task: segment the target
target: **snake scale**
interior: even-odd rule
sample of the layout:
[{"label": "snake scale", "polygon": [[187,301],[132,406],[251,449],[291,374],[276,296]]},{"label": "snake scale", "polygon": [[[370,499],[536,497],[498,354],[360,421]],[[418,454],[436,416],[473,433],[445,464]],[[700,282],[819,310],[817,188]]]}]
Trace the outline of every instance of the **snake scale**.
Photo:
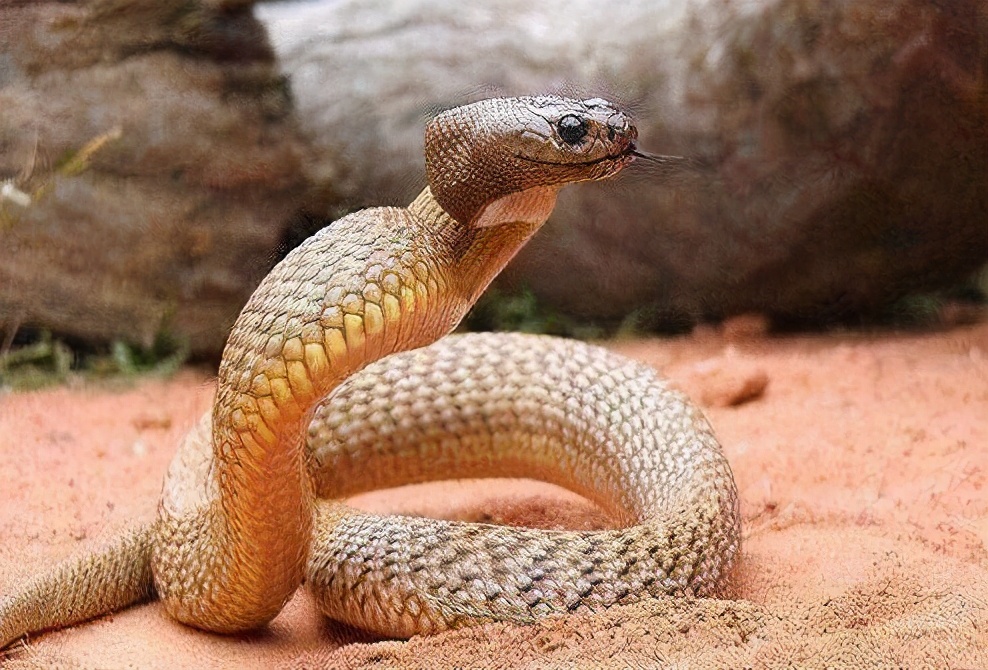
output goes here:
[{"label": "snake scale", "polygon": [[[194,627],[225,633],[254,629],[269,623],[304,580],[326,615],[384,636],[405,637],[491,620],[522,621],[671,594],[716,595],[740,552],[738,500],[730,468],[704,416],[647,367],[587,344],[539,336],[450,333],[493,278],[547,219],[564,184],[612,177],[635,159],[637,132],[629,117],[604,99],[576,100],[547,96],[487,100],[440,113],[427,125],[425,145],[428,186],[407,208],[370,208],[334,221],[286,256],[258,286],[234,325],[222,358],[214,407],[185,437],[167,473],[157,517],[36,577],[0,601],[0,648],[32,631],[70,625],[157,595],[171,616]],[[362,491],[436,479],[489,476],[529,477],[554,482],[594,500],[615,518],[615,530],[553,531],[369,514],[350,508],[341,500]]]}]

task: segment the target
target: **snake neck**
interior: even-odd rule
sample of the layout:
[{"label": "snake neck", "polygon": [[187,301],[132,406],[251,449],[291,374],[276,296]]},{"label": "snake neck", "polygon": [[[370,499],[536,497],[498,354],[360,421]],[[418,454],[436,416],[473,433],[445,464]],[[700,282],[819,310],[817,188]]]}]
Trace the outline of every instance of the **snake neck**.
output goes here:
[{"label": "snake neck", "polygon": [[542,226],[554,208],[559,187],[543,186],[494,198],[483,205],[471,224],[462,224],[442,207],[430,188],[426,187],[407,208],[410,215],[421,227],[439,262],[447,266],[445,274],[451,278],[450,284],[468,309],[524,245]]}]

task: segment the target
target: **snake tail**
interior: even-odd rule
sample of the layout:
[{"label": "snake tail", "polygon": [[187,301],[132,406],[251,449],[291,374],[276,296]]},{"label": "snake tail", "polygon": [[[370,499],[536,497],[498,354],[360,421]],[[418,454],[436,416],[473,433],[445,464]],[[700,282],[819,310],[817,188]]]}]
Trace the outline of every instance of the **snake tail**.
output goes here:
[{"label": "snake tail", "polygon": [[26,634],[80,623],[152,598],[154,594],[151,570],[150,551],[153,532],[152,524],[148,523],[124,530],[83,554],[69,557],[49,571],[30,580],[14,595],[0,599],[0,649]]}]

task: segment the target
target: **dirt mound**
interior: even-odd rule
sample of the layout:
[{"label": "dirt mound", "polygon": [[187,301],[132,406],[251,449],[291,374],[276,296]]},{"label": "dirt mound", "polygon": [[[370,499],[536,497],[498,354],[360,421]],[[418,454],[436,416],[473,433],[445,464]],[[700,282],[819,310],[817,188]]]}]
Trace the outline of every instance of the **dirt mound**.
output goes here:
[{"label": "dirt mound", "polygon": [[[256,666],[321,667],[652,667],[677,664],[695,667],[988,667],[988,323],[944,333],[819,336],[789,338],[727,337],[709,331],[674,340],[622,342],[612,348],[660,367],[695,398],[703,398],[737,476],[745,530],[744,560],[737,576],[737,600],[666,600],[614,608],[596,615],[553,619],[529,626],[492,624],[404,642],[378,641],[318,616],[306,594],[299,594],[267,630],[248,636],[218,638],[170,622],[154,603],[68,630],[40,636],[11,654],[7,667],[230,667]],[[210,401],[211,380],[186,372],[170,382],[146,381],[123,393],[85,387],[6,396],[0,400],[0,537],[0,593],[135,515],[149,515],[154,508],[161,478],[178,439]],[[537,483],[499,480],[482,485],[458,482],[425,485],[361,496],[355,503],[368,509],[542,526],[598,527],[604,520],[592,506],[569,493]]]}]

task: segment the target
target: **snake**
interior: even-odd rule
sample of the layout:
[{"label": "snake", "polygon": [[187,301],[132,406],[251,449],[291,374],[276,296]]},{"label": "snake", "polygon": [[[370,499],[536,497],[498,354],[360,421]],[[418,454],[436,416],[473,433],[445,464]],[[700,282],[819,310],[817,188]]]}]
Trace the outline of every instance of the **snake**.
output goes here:
[{"label": "snake", "polygon": [[[213,406],[182,439],[166,474],[156,517],[131,527],[26,581],[0,600],[0,649],[29,633],[71,625],[157,596],[169,617],[214,633],[239,633],[267,625],[304,582],[325,616],[381,636],[401,639],[490,621],[524,622],[666,596],[716,597],[722,594],[741,552],[738,494],[728,461],[703,413],[651,368],[595,345],[542,335],[452,332],[493,279],[547,219],[563,185],[611,178],[636,159],[638,131],[629,115],[607,100],[536,96],[484,100],[437,113],[425,128],[426,186],[409,206],[368,208],[337,219],[290,252],[261,281],[232,327],[221,360]],[[369,513],[348,506],[345,499],[361,492],[430,480],[517,476],[555,483],[586,497],[613,518],[613,527],[595,530],[553,530]]]}]

